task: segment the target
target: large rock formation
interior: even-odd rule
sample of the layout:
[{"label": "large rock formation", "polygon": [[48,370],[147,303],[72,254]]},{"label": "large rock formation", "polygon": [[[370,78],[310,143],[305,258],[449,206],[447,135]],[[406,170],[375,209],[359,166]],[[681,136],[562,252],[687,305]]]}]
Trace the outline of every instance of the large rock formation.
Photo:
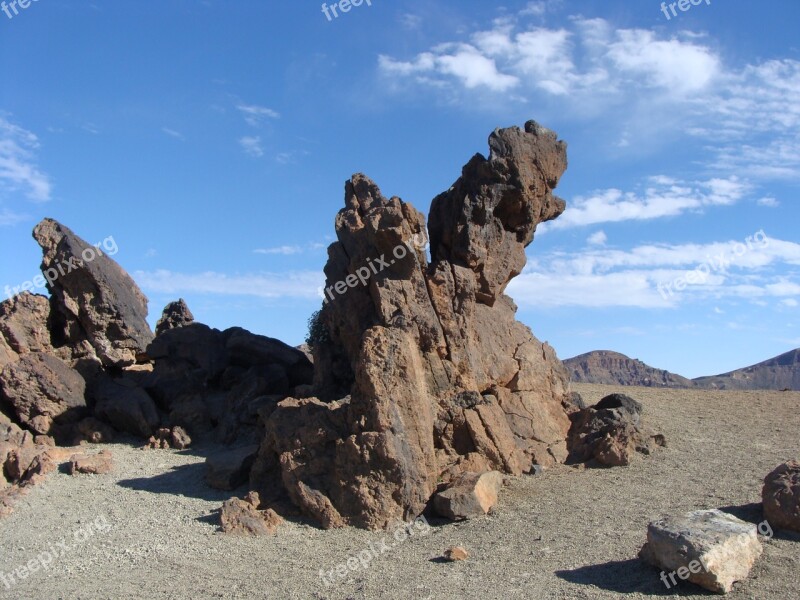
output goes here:
[{"label": "large rock formation", "polygon": [[800,349],[795,349],[760,363],[719,375],[698,378],[693,380],[696,386],[706,389],[754,390],[762,389],[779,390],[800,390]]},{"label": "large rock formation", "polygon": [[62,336],[70,341],[85,336],[104,366],[123,366],[132,364],[154,336],[146,321],[147,311],[147,299],[127,273],[112,259],[108,257],[106,245],[92,246],[63,225],[51,219],[45,219],[34,228],[34,237],[43,249],[42,271],[59,314],[53,316],[61,320]]},{"label": "large rock formation", "polygon": [[279,403],[266,422],[267,433],[251,478],[265,502],[275,498],[279,479],[292,502],[327,527],[347,525],[380,529],[399,519],[412,519],[424,510],[437,486],[465,472],[499,471],[517,475],[567,459],[567,375],[551,347],[538,341],[527,327],[515,320],[516,306],[503,290],[525,265],[525,251],[539,223],[559,216],[566,204],[551,193],[566,167],[566,145],[551,132],[530,121],[524,128],[497,129],[489,138],[490,158],[474,155],[452,187],[433,201],[430,213],[431,264],[426,256],[424,215],[398,198],[387,199],[368,177],[357,174],[345,184],[345,207],[336,217],[337,242],[330,246],[326,274],[326,302],[319,315],[314,349],[318,398],[290,399]]}]

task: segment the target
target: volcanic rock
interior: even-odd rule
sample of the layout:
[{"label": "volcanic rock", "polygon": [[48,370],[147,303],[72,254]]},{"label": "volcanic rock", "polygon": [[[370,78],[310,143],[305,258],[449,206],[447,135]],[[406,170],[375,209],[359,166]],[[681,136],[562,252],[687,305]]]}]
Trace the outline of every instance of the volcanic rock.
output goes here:
[{"label": "volcanic rock", "polygon": [[270,535],[275,534],[278,527],[283,523],[283,519],[270,509],[259,510],[260,500],[257,492],[250,492],[244,499],[232,498],[224,502],[220,512],[221,528],[224,533],[259,535]]},{"label": "volcanic rock", "polygon": [[624,394],[612,394],[605,397],[594,406],[574,412],[570,416],[572,423],[568,436],[569,462],[574,463],[594,461],[601,466],[621,466],[628,465],[636,453],[651,454],[656,447],[665,445],[664,438],[659,434],[654,434],[641,424],[642,405]]},{"label": "volcanic rock", "polygon": [[85,381],[81,375],[59,359],[49,354],[38,352],[22,356],[19,360],[5,367],[0,374],[0,393],[13,408],[20,423],[35,433],[49,434],[54,424],[74,423],[86,416]]},{"label": "volcanic rock", "polygon": [[103,375],[95,379],[91,391],[96,403],[94,411],[97,417],[109,423],[118,430],[145,438],[153,434],[160,424],[161,419],[154,402],[145,390],[136,386],[134,382],[124,379],[116,379]]},{"label": "volcanic rock", "polygon": [[551,132],[530,121],[524,128],[497,129],[489,138],[490,158],[474,155],[452,187],[433,201],[430,213],[430,265],[425,250],[427,239],[423,214],[398,198],[386,198],[369,178],[357,173],[345,185],[345,207],[336,217],[337,242],[330,246],[326,274],[326,301],[314,324],[325,334],[314,337],[315,386],[319,397],[281,401],[266,421],[266,435],[251,479],[261,492],[283,484],[295,505],[327,527],[350,525],[374,529],[421,514],[435,490],[440,476],[449,480],[464,472],[494,470],[515,475],[566,460],[566,437],[570,422],[563,404],[567,399],[567,374],[551,347],[536,340],[527,327],[515,320],[516,305],[502,292],[525,265],[525,251],[539,223],[559,216],[566,204],[551,194],[566,166],[566,145]]},{"label": "volcanic rock", "polygon": [[177,301],[171,302],[164,308],[161,318],[157,321],[155,332],[156,336],[168,330],[181,327],[194,323],[194,317],[185,301],[182,298]]},{"label": "volcanic rock", "polygon": [[442,557],[449,562],[468,560],[469,555],[468,551],[462,547],[458,546],[454,546],[446,549]]},{"label": "volcanic rock", "polygon": [[219,452],[206,458],[206,481],[212,488],[223,490],[233,490],[247,481],[252,466],[259,448],[257,444]]},{"label": "volcanic rock", "polygon": [[498,500],[498,494],[503,484],[503,475],[496,471],[482,473],[464,473],[443,490],[438,492],[434,497],[434,507],[439,515],[452,520],[462,520],[482,516],[488,513],[496,504]]},{"label": "volcanic rock", "polygon": [[652,522],[648,525],[647,542],[640,552],[640,559],[667,572],[676,572],[681,579],[687,579],[713,592],[730,593],[734,582],[746,579],[752,567],[762,552],[762,546],[758,538],[756,526],[715,509],[694,511],[681,516],[671,516]]},{"label": "volcanic rock", "polygon": [[36,226],[33,234],[43,251],[42,271],[48,282],[47,286],[62,320],[66,339],[73,339],[81,334],[87,338],[103,365],[122,366],[133,364],[154,337],[146,321],[147,311],[147,299],[127,273],[105,253],[106,246],[91,246],[65,226],[51,219],[45,219]]},{"label": "volcanic rock", "polygon": [[764,515],[772,527],[800,532],[800,462],[793,460],[780,465],[765,478],[762,490],[762,496]]},{"label": "volcanic rock", "polygon": [[74,475],[79,473],[88,474],[106,474],[111,472],[113,468],[113,460],[112,453],[106,449],[95,455],[77,454],[71,456],[69,464],[67,468],[69,474]]},{"label": "volcanic rock", "polygon": [[35,295],[28,292],[23,292],[10,299],[0,303],[0,370],[5,365],[15,361],[21,356],[36,352],[55,354],[48,325],[50,313],[50,302],[45,296]]}]

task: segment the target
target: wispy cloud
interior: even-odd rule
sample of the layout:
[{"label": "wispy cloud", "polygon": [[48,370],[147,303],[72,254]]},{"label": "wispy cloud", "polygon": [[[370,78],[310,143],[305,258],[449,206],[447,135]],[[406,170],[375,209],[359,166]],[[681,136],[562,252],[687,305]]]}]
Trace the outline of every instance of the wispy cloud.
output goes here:
[{"label": "wispy cloud", "polygon": [[261,143],[261,136],[245,136],[238,140],[239,144],[245,152],[248,155],[252,157],[262,157],[264,153]]},{"label": "wispy cloud", "polygon": [[253,252],[257,254],[270,255],[282,255],[286,256],[300,254],[309,251],[322,249],[327,247],[327,244],[320,242],[310,242],[304,245],[284,245],[276,247],[264,248],[256,248]]},{"label": "wispy cloud", "polygon": [[639,220],[648,220],[677,216],[690,211],[697,211],[709,206],[733,204],[745,197],[752,187],[734,176],[727,178],[713,178],[705,181],[685,182],[662,176],[649,178],[644,190],[639,193],[622,191],[614,188],[596,191],[587,196],[578,196],[571,201],[562,216],[555,221],[543,224],[539,227],[540,231],[561,229],[605,223]]},{"label": "wispy cloud", "polygon": [[242,114],[247,124],[254,127],[259,127],[265,120],[272,119],[276,119],[280,118],[280,114],[276,111],[270,108],[257,105],[243,104],[236,105],[238,111]]},{"label": "wispy cloud", "polygon": [[173,138],[183,141],[185,141],[184,135],[177,131],[166,127],[162,127],[162,132]]},{"label": "wispy cloud", "polygon": [[39,169],[36,163],[36,152],[40,146],[38,138],[35,134],[15,124],[0,115],[0,194],[7,196],[14,194],[22,194],[29,200],[36,202],[45,202],[51,199],[52,185],[49,177]]}]

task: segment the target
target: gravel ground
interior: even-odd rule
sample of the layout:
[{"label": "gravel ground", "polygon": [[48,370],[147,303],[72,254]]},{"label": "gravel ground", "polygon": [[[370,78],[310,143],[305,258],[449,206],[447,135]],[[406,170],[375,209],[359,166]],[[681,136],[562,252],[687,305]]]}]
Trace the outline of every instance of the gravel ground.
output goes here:
[{"label": "gravel ground", "polygon": [[[111,475],[71,477],[57,472],[18,503],[14,514],[0,522],[0,598],[15,599],[260,599],[541,599],[645,598],[675,594],[692,599],[711,595],[688,583],[666,590],[657,571],[635,559],[645,539],[647,523],[663,514],[703,508],[723,508],[753,522],[761,521],[760,492],[762,478],[782,461],[800,456],[800,393],[756,392],[716,392],[574,385],[592,403],[611,391],[625,391],[645,404],[647,421],[666,435],[669,447],[624,469],[586,470],[560,466],[538,476],[517,478],[504,490],[498,509],[487,517],[459,524],[431,522],[429,527],[418,526],[411,535],[353,530],[324,531],[302,522],[286,523],[275,538],[247,538],[218,534],[215,511],[230,494],[209,489],[203,481],[205,447],[188,452],[139,450],[124,444],[111,445],[116,467]],[[729,598],[786,600],[800,597],[800,536],[780,534],[764,543],[765,552],[747,581],[739,584]],[[11,582],[9,574],[46,552],[57,555],[51,565]],[[335,567],[373,547],[380,555],[339,579]],[[462,545],[472,554],[466,562],[444,563],[438,557],[451,545]],[[319,569],[335,572],[322,580]]]}]

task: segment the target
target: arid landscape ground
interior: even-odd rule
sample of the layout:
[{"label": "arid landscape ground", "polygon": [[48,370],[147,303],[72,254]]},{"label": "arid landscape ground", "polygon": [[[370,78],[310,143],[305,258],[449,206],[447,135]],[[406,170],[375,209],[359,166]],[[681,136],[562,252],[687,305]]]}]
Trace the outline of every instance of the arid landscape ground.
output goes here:
[{"label": "arid landscape ground", "polygon": [[[800,393],[678,390],[627,387],[624,391],[644,404],[646,420],[667,436],[668,447],[625,468],[587,469],[558,465],[539,475],[512,478],[497,508],[488,516],[456,524],[435,521],[347,577],[325,583],[319,576],[367,548],[394,544],[393,532],[369,532],[353,528],[325,531],[306,521],[289,522],[276,537],[241,537],[218,534],[216,510],[229,493],[212,490],[204,483],[203,455],[208,449],[143,451],[126,444],[114,444],[115,471],[108,475],[73,477],[56,472],[24,498],[11,516],[0,522],[4,565],[21,565],[64,538],[75,548],[56,559],[48,571],[35,572],[9,590],[0,585],[0,598],[17,599],[67,598],[74,599],[170,598],[413,599],[546,599],[649,598],[673,594],[687,598],[710,597],[709,593],[687,582],[670,592],[659,579],[659,571],[637,560],[649,522],[665,514],[701,508],[722,508],[753,523],[761,521],[760,493],[763,476],[777,464],[797,455],[800,426]],[[735,586],[731,599],[782,600],[796,598],[800,583],[800,536],[780,534],[764,542],[764,553],[747,580]],[[572,385],[590,405],[619,387]],[[448,563],[439,560],[445,547],[463,545],[471,553],[468,561]],[[72,534],[101,517],[110,525],[79,544]]]}]

